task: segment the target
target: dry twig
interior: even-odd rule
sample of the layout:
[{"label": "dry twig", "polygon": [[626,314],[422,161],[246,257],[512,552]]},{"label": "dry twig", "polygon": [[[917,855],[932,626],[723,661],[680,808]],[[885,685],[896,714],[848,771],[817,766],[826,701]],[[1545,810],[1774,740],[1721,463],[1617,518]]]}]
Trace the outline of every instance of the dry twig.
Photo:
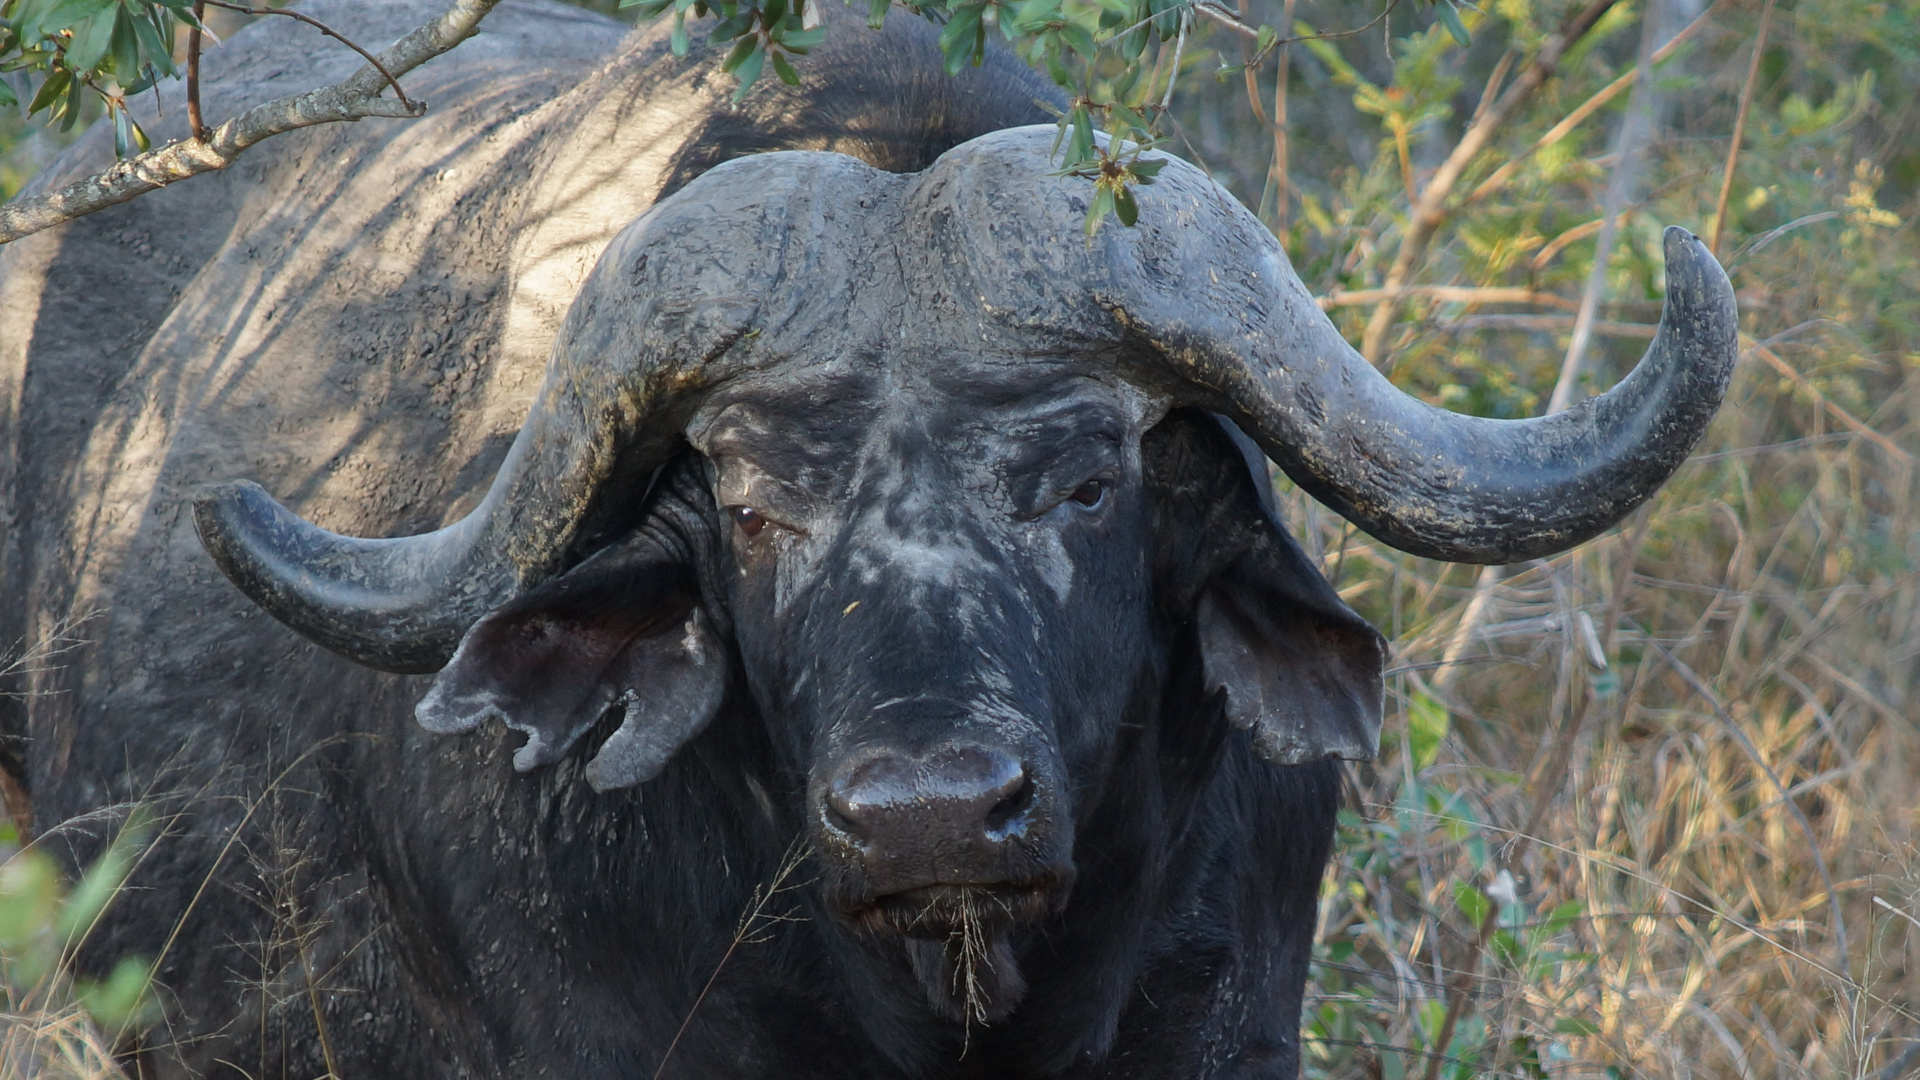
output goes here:
[{"label": "dry twig", "polygon": [[1717,200],[1709,249],[1718,257],[1734,177],[1753,94],[1764,52],[1774,0],[1768,0],[1763,8],[1754,43],[1748,71],[1739,102],[1721,188]]},{"label": "dry twig", "polygon": [[[1385,290],[1397,290],[1406,284],[1432,237],[1446,217],[1445,204],[1460,176],[1493,136],[1517,112],[1522,104],[1553,74],[1566,50],[1593,28],[1616,0],[1592,0],[1564,23],[1559,31],[1546,41],[1535,58],[1498,99],[1467,131],[1429,182],[1412,209],[1407,231],[1384,283]],[[1364,335],[1361,351],[1371,362],[1378,363],[1386,332],[1400,306],[1399,299],[1383,300],[1374,310]]]},{"label": "dry twig", "polygon": [[[1528,149],[1501,166],[1477,186],[1464,200],[1469,204],[1476,203],[1508,183],[1523,163],[1540,151],[1561,141],[1581,123],[1632,85],[1637,73],[1637,68],[1626,72],[1589,98],[1536,140]],[[1656,64],[1666,59],[1698,30],[1709,22],[1723,0],[1715,0],[1696,18],[1652,54],[1651,62]]]}]

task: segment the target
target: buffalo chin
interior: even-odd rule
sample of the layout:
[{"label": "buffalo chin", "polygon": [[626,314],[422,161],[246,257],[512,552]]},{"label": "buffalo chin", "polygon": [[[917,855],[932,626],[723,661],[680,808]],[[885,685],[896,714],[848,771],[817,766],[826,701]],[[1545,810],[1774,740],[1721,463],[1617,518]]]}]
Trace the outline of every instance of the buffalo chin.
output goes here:
[{"label": "buffalo chin", "polygon": [[1058,904],[1057,890],[1031,887],[936,885],[880,897],[854,914],[854,921],[873,934],[900,937],[912,970],[935,1015],[964,1024],[993,1024],[1005,1019],[1023,1000],[1027,987],[1009,938],[1018,927],[1044,917]]},{"label": "buffalo chin", "polygon": [[1022,1001],[1028,988],[1009,943],[1007,928],[972,930],[958,929],[946,938],[906,938],[905,945],[910,964],[933,1011],[944,1018],[965,1024],[994,1024],[1006,1018]]}]

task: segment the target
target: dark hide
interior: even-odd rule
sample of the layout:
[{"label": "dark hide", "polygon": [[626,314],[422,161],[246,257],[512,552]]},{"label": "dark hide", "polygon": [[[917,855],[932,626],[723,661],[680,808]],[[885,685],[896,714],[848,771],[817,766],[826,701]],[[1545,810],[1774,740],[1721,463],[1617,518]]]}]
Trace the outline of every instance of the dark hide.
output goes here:
[{"label": "dark hide", "polygon": [[[836,33],[798,92],[772,87],[733,113],[707,59],[672,61],[663,40],[540,3],[505,0],[476,41],[411,77],[436,109],[418,123],[341,125],[281,137],[231,169],[10,245],[0,262],[0,643],[34,640],[80,618],[86,646],[0,688],[0,736],[23,745],[43,845],[79,867],[100,851],[114,807],[149,800],[168,829],[90,939],[82,967],[98,975],[123,955],[157,956],[167,1015],[140,1055],[142,1076],[430,1078],[534,1076],[775,1078],[1293,1077],[1308,942],[1336,804],[1341,752],[1378,716],[1380,640],[1340,604],[1265,506],[1265,469],[1204,413],[1155,409],[1076,372],[1040,371],[1023,387],[918,386],[912,412],[803,437],[807,414],[877,415],[888,386],[787,398],[786,438],[756,443],[715,401],[644,494],[609,510],[561,575],[494,610],[439,679],[382,674],[339,659],[273,622],[222,580],[193,535],[188,494],[206,480],[249,475],[327,527],[365,536],[406,536],[455,519],[480,498],[536,387],[570,282],[625,222],[717,160],[763,148],[843,149],[887,168],[915,169],[972,134],[1039,119],[1031,74],[999,55],[957,84],[932,75],[935,30],[896,15],[884,40]],[[348,74],[360,61],[269,19],[208,59],[212,115]],[[957,805],[1005,781],[984,846],[880,816],[849,832],[825,808],[890,811],[900,790]],[[439,10],[438,0],[308,7],[360,40],[387,40]],[[973,569],[952,581],[907,559],[873,561],[875,539],[958,545]],[[1052,427],[1019,409],[1068,385],[1095,405]],[[38,183],[59,183],[112,157],[96,131]],[[806,566],[826,587],[783,594],[774,565]],[[914,486],[940,479],[973,500],[930,501]],[[864,459],[842,453],[851,436],[895,439]],[[777,484],[749,499],[746,463]],[[773,521],[747,537],[740,504]]]},{"label": "dark hide", "polygon": [[[1118,708],[1075,724],[1050,724],[1072,791],[1073,884],[1050,904],[996,928],[985,1025],[952,990],[956,964],[938,938],[902,937],[886,918],[862,913],[815,822],[825,890],[803,889],[777,902],[806,920],[775,932],[768,946],[738,952],[695,1017],[692,1034],[712,1033],[713,1045],[682,1043],[675,1061],[696,1076],[751,1031],[766,1062],[796,1062],[810,1032],[849,1022],[861,1035],[835,1043],[838,1075],[995,1076],[1291,1076],[1297,1068],[1297,1015],[1320,874],[1328,854],[1340,775],[1332,761],[1279,768],[1259,760],[1254,740],[1228,722],[1227,700],[1256,689],[1208,670],[1217,650],[1287,657],[1318,649],[1330,674],[1266,687],[1323,710],[1333,687],[1357,710],[1378,707],[1379,638],[1339,602],[1270,513],[1258,461],[1245,459],[1224,422],[1179,412],[1152,429],[1142,444],[1145,544],[1120,544],[1112,557],[1148,550],[1133,611],[1099,606],[1101,637],[1054,640],[1052,662],[1089,668],[1126,687]],[[691,450],[666,469],[640,532],[478,625],[421,710],[438,716],[439,701],[483,700],[515,726],[537,732],[545,759],[565,750],[582,699],[606,704],[678,675],[687,626],[734,627],[729,667],[760,671],[733,692],[754,704],[729,706],[705,733],[678,711],[614,712],[559,769],[586,759],[590,779],[620,741],[650,731],[686,747],[653,784],[604,796],[635,800],[660,854],[592,892],[670,902],[678,875],[668,850],[697,850],[708,822],[676,840],[656,821],[672,791],[697,791],[722,821],[759,821],[725,850],[771,883],[783,845],[803,831],[807,776],[818,771],[835,710],[797,708],[765,680],[793,683],[798,667],[879,647],[920,681],[937,681],[957,665],[911,666],[913,619],[881,625],[878,640],[823,633],[805,617],[783,656],[762,611],[748,634],[740,606],[754,603],[734,555],[733,526],[709,493],[713,466]],[[709,926],[707,948],[726,953],[724,906],[704,913],[649,910],[646,925]],[[1199,613],[1230,589],[1241,608],[1264,603],[1272,616],[1209,627]],[[621,950],[638,985],[675,977],[659,948]],[[1143,630],[1136,657],[1112,631],[1133,618]],[[811,994],[779,981],[814,972]],[[836,593],[817,605],[839,613],[847,601]],[[608,963],[615,954],[605,942],[587,951]],[[1112,648],[1139,671],[1107,662]]]}]

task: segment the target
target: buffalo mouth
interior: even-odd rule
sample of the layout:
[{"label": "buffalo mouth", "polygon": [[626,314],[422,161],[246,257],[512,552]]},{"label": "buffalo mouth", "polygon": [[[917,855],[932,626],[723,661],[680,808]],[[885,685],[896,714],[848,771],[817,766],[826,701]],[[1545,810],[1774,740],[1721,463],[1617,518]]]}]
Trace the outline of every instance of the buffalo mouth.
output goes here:
[{"label": "buffalo mouth", "polygon": [[934,884],[880,896],[850,912],[851,921],[876,935],[900,939],[911,968],[934,1013],[966,1025],[995,1023],[1007,1018],[1023,999],[1027,988],[1011,943],[1014,933],[1058,910],[1065,898],[1065,885],[1050,883],[1033,884]]}]

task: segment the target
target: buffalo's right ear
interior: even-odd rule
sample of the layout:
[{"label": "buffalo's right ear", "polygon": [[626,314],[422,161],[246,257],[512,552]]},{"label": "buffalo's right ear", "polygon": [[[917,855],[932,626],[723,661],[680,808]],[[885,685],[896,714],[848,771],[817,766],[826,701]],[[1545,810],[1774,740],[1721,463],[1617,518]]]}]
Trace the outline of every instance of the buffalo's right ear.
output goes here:
[{"label": "buffalo's right ear", "polygon": [[424,728],[439,733],[466,732],[492,717],[529,736],[513,759],[521,773],[557,760],[613,705],[624,709],[624,721],[586,768],[588,783],[600,791],[642,783],[657,774],[674,752],[705,728],[721,705],[727,682],[726,651],[699,604],[698,591],[682,558],[659,538],[643,531],[590,557],[575,568],[496,609],[474,625],[415,712]]},{"label": "buffalo's right ear", "polygon": [[1206,690],[1223,694],[1226,719],[1251,733],[1255,751],[1270,764],[1293,765],[1334,757],[1369,761],[1376,755],[1381,722],[1385,642],[1374,628],[1345,605],[1281,523],[1260,450],[1225,418],[1177,410],[1151,432],[1143,445],[1155,512],[1157,594],[1169,617],[1194,624]]}]

